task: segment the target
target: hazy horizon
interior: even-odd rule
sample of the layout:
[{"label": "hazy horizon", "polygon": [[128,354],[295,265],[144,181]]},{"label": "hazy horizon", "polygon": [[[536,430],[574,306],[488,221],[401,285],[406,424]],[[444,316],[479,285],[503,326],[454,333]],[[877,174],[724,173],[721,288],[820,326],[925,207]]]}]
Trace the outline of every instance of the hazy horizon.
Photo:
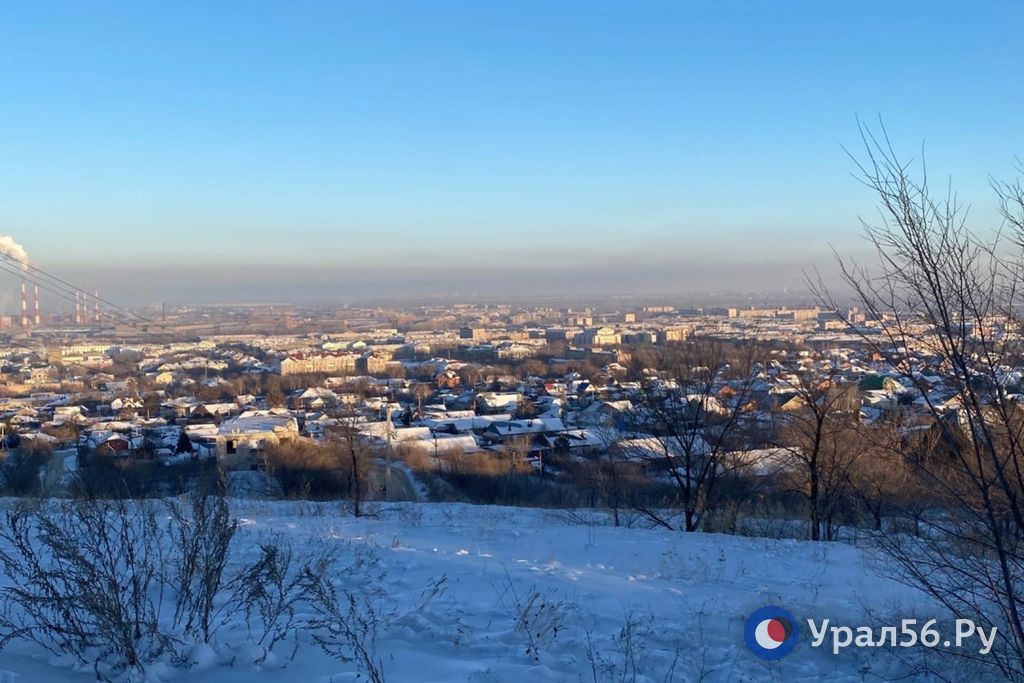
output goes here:
[{"label": "hazy horizon", "polygon": [[[690,267],[628,268],[596,264],[593,269],[579,268],[564,271],[480,269],[455,275],[423,268],[408,268],[398,272],[373,273],[370,268],[361,271],[325,269],[299,274],[286,271],[265,274],[263,268],[229,268],[210,272],[192,267],[152,269],[127,267],[109,272],[58,270],[53,274],[74,284],[89,283],[89,293],[96,289],[104,299],[126,306],[249,304],[338,305],[438,300],[461,302],[486,301],[518,302],[563,299],[576,301],[636,297],[650,303],[666,300],[697,306],[742,304],[751,295],[757,303],[776,304],[810,299],[804,283],[804,274],[793,264],[788,277],[781,277],[772,266],[759,266],[757,270],[736,266],[742,277],[721,279],[722,266]],[[18,306],[19,279],[12,274],[0,274],[0,314],[14,314]],[[44,312],[73,310],[74,304],[45,290],[41,294]],[[837,277],[831,277],[826,281],[838,291],[845,291]]]}]

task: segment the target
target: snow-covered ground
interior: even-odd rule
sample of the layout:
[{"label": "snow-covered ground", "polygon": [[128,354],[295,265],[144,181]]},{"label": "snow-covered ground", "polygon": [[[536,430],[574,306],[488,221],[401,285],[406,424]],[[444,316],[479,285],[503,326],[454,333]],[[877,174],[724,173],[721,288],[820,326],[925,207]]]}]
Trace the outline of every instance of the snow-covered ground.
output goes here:
[{"label": "snow-covered ground", "polygon": [[[353,518],[338,504],[278,503],[235,499],[231,508],[242,524],[238,541],[247,549],[272,535],[288,539],[297,550],[336,548],[354,575],[346,578],[390,615],[383,621],[375,648],[387,681],[455,682],[586,681],[859,681],[893,677],[902,672],[897,661],[880,653],[848,650],[837,656],[827,648],[810,648],[805,618],[829,618],[848,625],[870,624],[866,611],[893,623],[927,609],[925,601],[889,579],[868,552],[852,546],[607,526],[600,514],[443,504],[392,504],[374,507],[375,517]],[[260,667],[207,653],[190,672],[164,670],[159,680],[187,680],[199,683],[293,683],[361,680],[354,665],[329,658],[302,634],[294,661]],[[743,641],[743,625],[748,614],[765,605],[782,605],[795,615],[802,631],[798,648],[781,662],[768,663],[753,656]],[[88,681],[92,674],[74,672],[48,659],[41,649],[17,641],[0,654],[0,682]],[[533,594],[539,598],[534,604],[534,648],[517,622],[516,602],[526,603]],[[240,623],[221,637],[224,643],[243,638]]]}]

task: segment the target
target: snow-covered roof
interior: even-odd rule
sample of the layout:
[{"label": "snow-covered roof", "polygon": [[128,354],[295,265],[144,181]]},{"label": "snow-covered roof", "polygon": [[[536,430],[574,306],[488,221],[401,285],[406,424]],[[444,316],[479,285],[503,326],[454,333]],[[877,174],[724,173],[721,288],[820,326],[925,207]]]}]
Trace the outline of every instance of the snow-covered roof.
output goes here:
[{"label": "snow-covered roof", "polygon": [[298,432],[297,420],[289,414],[266,411],[249,411],[237,417],[226,420],[220,425],[219,435],[228,435],[242,433],[289,432]]},{"label": "snow-covered roof", "polygon": [[441,455],[471,453],[476,453],[482,450],[474,437],[470,435],[454,436],[446,436],[438,435],[437,438],[415,439],[402,442],[401,447],[407,450],[411,450],[429,455]]},{"label": "snow-covered roof", "polygon": [[622,439],[614,444],[619,454],[630,460],[654,460],[664,458],[668,455],[673,458],[684,457],[688,451],[693,455],[711,452],[711,448],[701,436],[693,435],[692,443],[688,440],[682,443],[676,439],[671,438],[645,437]]}]

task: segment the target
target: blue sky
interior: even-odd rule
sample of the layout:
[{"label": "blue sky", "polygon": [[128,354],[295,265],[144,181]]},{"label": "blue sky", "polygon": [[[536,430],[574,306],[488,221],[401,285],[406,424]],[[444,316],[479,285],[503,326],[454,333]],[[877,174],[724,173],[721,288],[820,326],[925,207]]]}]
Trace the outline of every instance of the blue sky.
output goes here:
[{"label": "blue sky", "polygon": [[521,272],[538,291],[563,286],[566,272],[615,290],[617,278],[636,290],[756,287],[762,281],[798,286],[800,269],[830,261],[828,243],[849,251],[860,249],[857,217],[872,214],[872,198],[850,178],[852,166],[840,146],[857,144],[856,118],[884,117],[899,146],[915,157],[925,141],[932,173],[950,174],[981,222],[995,221],[987,188],[988,174],[1010,175],[1014,157],[1024,155],[1021,75],[1024,2],[686,2],[524,1],[514,2],[69,2],[8,3],[0,9],[0,228],[23,243],[36,262],[108,288],[144,272],[160,288],[195,296],[195,287],[222,288],[260,272],[259,298],[274,298],[275,281],[297,298],[308,288],[343,288],[353,279],[400,282],[410,259],[438,276],[418,275],[418,287],[446,288],[446,270],[466,269],[479,291],[501,291]]}]

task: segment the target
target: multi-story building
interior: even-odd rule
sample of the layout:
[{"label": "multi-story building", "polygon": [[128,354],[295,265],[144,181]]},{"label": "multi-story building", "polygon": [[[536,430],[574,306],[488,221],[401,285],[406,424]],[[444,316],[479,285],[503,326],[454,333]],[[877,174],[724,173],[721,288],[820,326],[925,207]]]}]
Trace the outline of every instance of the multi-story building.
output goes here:
[{"label": "multi-story building", "polygon": [[586,329],[575,337],[574,343],[580,346],[613,346],[620,344],[620,336],[613,328],[607,327],[594,327]]},{"label": "multi-story building", "polygon": [[688,329],[684,327],[670,327],[659,330],[658,335],[658,343],[664,343],[676,341],[683,341],[687,339],[689,335]]},{"label": "multi-story building", "polygon": [[460,339],[475,341],[487,341],[489,338],[489,333],[487,329],[480,327],[473,327],[467,326],[460,329],[459,335]]},{"label": "multi-story building", "polygon": [[326,353],[322,354],[293,354],[280,362],[280,374],[283,376],[301,374],[343,374],[355,371],[357,358],[356,354],[340,353]]}]

